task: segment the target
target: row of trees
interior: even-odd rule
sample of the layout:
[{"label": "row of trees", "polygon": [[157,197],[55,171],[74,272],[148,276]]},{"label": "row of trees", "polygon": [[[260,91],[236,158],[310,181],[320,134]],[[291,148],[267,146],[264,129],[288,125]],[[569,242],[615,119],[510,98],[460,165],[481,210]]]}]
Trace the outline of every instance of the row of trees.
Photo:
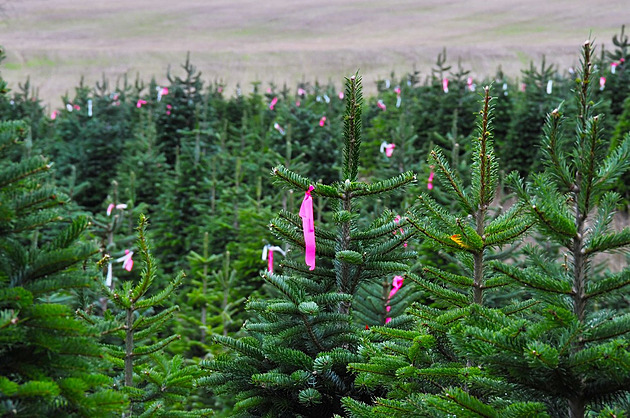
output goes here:
[{"label": "row of trees", "polygon": [[[596,254],[625,248],[630,234],[609,232],[612,215],[624,195],[607,191],[620,184],[627,165],[628,139],[621,133],[627,116],[617,94],[630,84],[623,82],[628,40],[621,32],[615,52],[594,59],[590,42],[584,46],[582,69],[565,78],[544,65],[524,72],[525,90],[495,81],[494,94],[468,81],[466,71],[449,72],[441,54],[434,74],[421,83],[416,74],[379,85],[379,95],[364,107],[359,77],[350,78],[343,93],[332,87],[301,85],[295,95],[277,88],[226,99],[218,82],[204,92],[199,74],[187,60],[182,78],[169,75],[170,86],[124,84],[111,91],[105,80],[93,91],[81,85],[67,107],[48,119],[36,99],[27,98],[28,85],[10,99],[3,86],[2,106],[24,121],[2,124],[0,282],[1,342],[0,407],[3,414],[37,415],[125,413],[199,415],[214,413],[278,416],[391,415],[530,416],[534,414],[584,416],[588,411],[613,414],[628,408],[630,319],[623,293],[628,274],[607,272],[592,261]],[[304,265],[299,202],[312,185],[318,265],[311,271]],[[545,125],[540,158],[531,159],[533,138],[521,146],[531,164],[517,160],[519,144],[537,124],[535,111],[550,112]],[[493,206],[509,164],[531,174],[527,183],[515,172],[506,181],[519,197],[514,207]],[[261,249],[266,243],[290,250],[275,270],[259,276]],[[149,213],[157,264],[148,245],[145,217],[135,233],[135,218]],[[536,244],[520,249],[512,244],[535,231]],[[572,82],[578,100],[560,105]],[[497,148],[504,166],[495,159],[493,138],[503,129]],[[610,111],[622,109],[605,120],[593,108]],[[56,170],[43,158],[41,152],[52,155]],[[598,83],[603,73],[608,77],[603,90]],[[287,187],[278,192],[273,179]],[[481,111],[476,100],[483,91]]]}]

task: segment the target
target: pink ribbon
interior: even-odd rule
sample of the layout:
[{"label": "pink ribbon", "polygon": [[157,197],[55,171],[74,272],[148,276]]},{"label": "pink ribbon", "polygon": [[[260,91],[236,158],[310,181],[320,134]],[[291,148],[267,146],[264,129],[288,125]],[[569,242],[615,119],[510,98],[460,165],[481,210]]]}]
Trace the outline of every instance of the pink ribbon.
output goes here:
[{"label": "pink ribbon", "polygon": [[269,109],[272,110],[274,110],[274,108],[278,101],[278,99],[279,98],[275,97],[271,100],[270,106],[269,104]]},{"label": "pink ribbon", "polygon": [[435,172],[431,171],[428,180],[427,187],[430,191],[431,190],[433,189],[433,185],[434,173]]},{"label": "pink ribbon", "polygon": [[162,98],[162,96],[167,95],[169,94],[169,90],[167,87],[163,87],[157,86],[156,89],[158,93],[157,94],[157,101],[160,102]]},{"label": "pink ribbon", "polygon": [[600,86],[600,90],[604,90],[606,82],[606,77],[601,76],[599,82]]},{"label": "pink ribbon", "polygon": [[142,99],[138,99],[136,106],[137,108],[141,108],[143,105],[147,104],[147,101],[146,101]]},{"label": "pink ribbon", "polygon": [[[402,276],[395,276],[392,283],[392,288],[389,294],[389,296],[387,302],[386,312],[389,313],[391,310],[391,306],[389,305],[391,298],[399,291],[402,286],[404,281],[404,277]],[[389,323],[392,319],[391,317],[387,317],[385,321],[385,324]]]},{"label": "pink ribbon", "polygon": [[[394,220],[397,224],[400,222],[401,218],[399,215],[397,215]],[[403,228],[399,228],[399,231],[402,233],[400,234],[404,234],[404,232]],[[405,242],[404,241],[403,245],[405,248],[409,245],[407,244],[409,243]],[[397,231],[394,231],[393,234],[396,235]]]},{"label": "pink ribbon", "polygon": [[319,126],[322,127],[325,125],[327,119],[326,116],[324,116],[320,119],[319,124]]},{"label": "pink ribbon", "polygon": [[467,86],[470,92],[471,91],[475,91],[475,85],[473,83],[473,79],[472,77],[468,77],[467,80]]},{"label": "pink ribbon", "polygon": [[340,100],[343,100],[344,98],[344,93],[345,92],[341,91],[338,96]]},{"label": "pink ribbon", "polygon": [[446,78],[445,77],[442,81],[442,85],[444,93],[448,93],[449,90],[448,89],[449,80]]},{"label": "pink ribbon", "polygon": [[169,104],[166,105],[167,110],[166,111],[166,115],[170,115],[171,113],[172,106]]},{"label": "pink ribbon", "polygon": [[55,120],[57,116],[58,112],[56,110],[52,112],[50,118],[52,119],[50,120]]},{"label": "pink ribbon", "polygon": [[267,259],[268,263],[268,271],[271,273],[273,273],[273,249],[269,247]]},{"label": "pink ribbon", "polygon": [[402,286],[404,281],[404,277],[402,276],[395,276],[392,283],[392,290],[390,291],[389,298],[390,299],[399,291]]},{"label": "pink ribbon", "polygon": [[388,143],[385,141],[381,142],[380,151],[382,154],[384,151],[387,157],[391,157],[393,153],[393,151],[396,146],[394,143]]},{"label": "pink ribbon", "polygon": [[114,208],[119,209],[126,209],[128,205],[124,204],[120,204],[114,205],[114,203],[110,203],[108,206],[106,213],[107,213],[107,216],[110,216]]},{"label": "pink ribbon", "polygon": [[378,100],[377,105],[380,109],[384,111],[386,110],[386,106],[383,101],[384,100]]},{"label": "pink ribbon", "polygon": [[305,192],[305,196],[300,208],[299,215],[302,219],[305,245],[305,263],[310,267],[309,270],[314,270],[315,266],[315,255],[316,251],[314,227],[313,206],[311,192],[315,188],[309,185],[309,189]]},{"label": "pink ribbon", "polygon": [[123,264],[123,268],[128,271],[131,271],[133,266],[133,262],[132,257],[134,253],[126,248],[124,256],[117,259],[115,260],[118,262],[122,262]]}]

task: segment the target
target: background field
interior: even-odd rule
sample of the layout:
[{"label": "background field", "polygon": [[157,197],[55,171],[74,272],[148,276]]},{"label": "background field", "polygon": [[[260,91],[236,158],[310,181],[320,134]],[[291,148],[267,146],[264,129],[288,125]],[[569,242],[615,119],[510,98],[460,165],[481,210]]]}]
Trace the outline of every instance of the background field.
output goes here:
[{"label": "background field", "polygon": [[629,0],[478,0],[466,1],[444,0],[402,0],[380,1],[358,0],[265,0],[112,0],[96,1],[74,0],[6,0],[2,5],[0,41],[7,51],[8,58],[2,68],[3,77],[13,84],[29,76],[44,100],[54,106],[61,106],[60,95],[76,87],[82,75],[89,86],[104,75],[114,82],[123,74],[164,80],[167,66],[182,63],[188,50],[205,80],[219,80],[227,83],[230,94],[238,81],[243,85],[255,80],[293,86],[299,80],[341,83],[342,77],[361,69],[367,90],[373,88],[373,80],[387,77],[392,71],[401,74],[416,68],[426,75],[443,47],[447,48],[449,61],[455,65],[460,57],[465,68],[480,76],[493,74],[499,66],[514,78],[532,60],[539,62],[543,53],[563,71],[576,63],[580,44],[591,34],[599,45],[609,43],[613,34],[630,21]]}]

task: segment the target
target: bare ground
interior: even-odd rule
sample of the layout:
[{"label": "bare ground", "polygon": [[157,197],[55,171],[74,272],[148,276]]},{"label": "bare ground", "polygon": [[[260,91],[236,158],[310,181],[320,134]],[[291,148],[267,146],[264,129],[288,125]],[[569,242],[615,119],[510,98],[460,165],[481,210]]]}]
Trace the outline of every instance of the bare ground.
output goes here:
[{"label": "bare ground", "polygon": [[13,85],[29,76],[44,100],[54,106],[61,106],[61,95],[77,86],[82,75],[89,86],[104,75],[114,82],[124,74],[163,81],[168,64],[176,66],[184,61],[187,51],[191,52],[192,61],[203,74],[204,80],[226,82],[230,93],[239,81],[243,86],[254,80],[292,86],[300,80],[341,83],[342,78],[360,69],[367,89],[373,89],[373,80],[388,77],[392,71],[402,74],[417,68],[426,76],[442,47],[447,47],[449,62],[456,65],[457,59],[477,77],[492,75],[500,65],[508,75],[516,78],[529,61],[539,62],[543,54],[562,71],[578,63],[580,46],[589,36],[608,47],[612,36],[624,23],[630,23],[630,5],[628,0],[392,0],[388,1],[358,0],[265,0],[101,0],[5,0],[0,18],[0,42],[7,51],[8,58],[2,67],[2,75]]}]

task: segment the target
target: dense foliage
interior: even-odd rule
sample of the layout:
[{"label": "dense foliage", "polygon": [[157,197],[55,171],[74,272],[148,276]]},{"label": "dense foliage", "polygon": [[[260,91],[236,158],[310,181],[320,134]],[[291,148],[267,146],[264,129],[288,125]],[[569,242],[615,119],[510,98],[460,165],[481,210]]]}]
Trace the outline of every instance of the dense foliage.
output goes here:
[{"label": "dense foliage", "polygon": [[[498,74],[476,81],[460,63],[453,69],[442,51],[430,75],[414,73],[379,81],[376,96],[362,99],[360,77],[349,77],[344,88],[305,82],[292,89],[254,83],[249,90],[239,86],[231,97],[219,82],[206,85],[188,56],[179,71],[169,71],[167,85],[123,79],[114,86],[105,79],[90,88],[82,83],[49,116],[27,80],[12,93],[0,78],[0,414],[26,416],[198,416],[207,414],[249,416],[571,416],[619,416],[630,411],[629,278],[624,262],[611,263],[610,253],[624,253],[630,243],[628,229],[612,229],[615,211],[630,200],[627,182],[630,118],[630,45],[623,29],[613,40],[613,49],[596,56],[591,42],[585,43],[580,68],[563,71],[544,62],[528,66],[517,81]],[[303,262],[310,245],[302,234],[301,205],[307,196],[313,207],[317,266],[311,270]]]}]

